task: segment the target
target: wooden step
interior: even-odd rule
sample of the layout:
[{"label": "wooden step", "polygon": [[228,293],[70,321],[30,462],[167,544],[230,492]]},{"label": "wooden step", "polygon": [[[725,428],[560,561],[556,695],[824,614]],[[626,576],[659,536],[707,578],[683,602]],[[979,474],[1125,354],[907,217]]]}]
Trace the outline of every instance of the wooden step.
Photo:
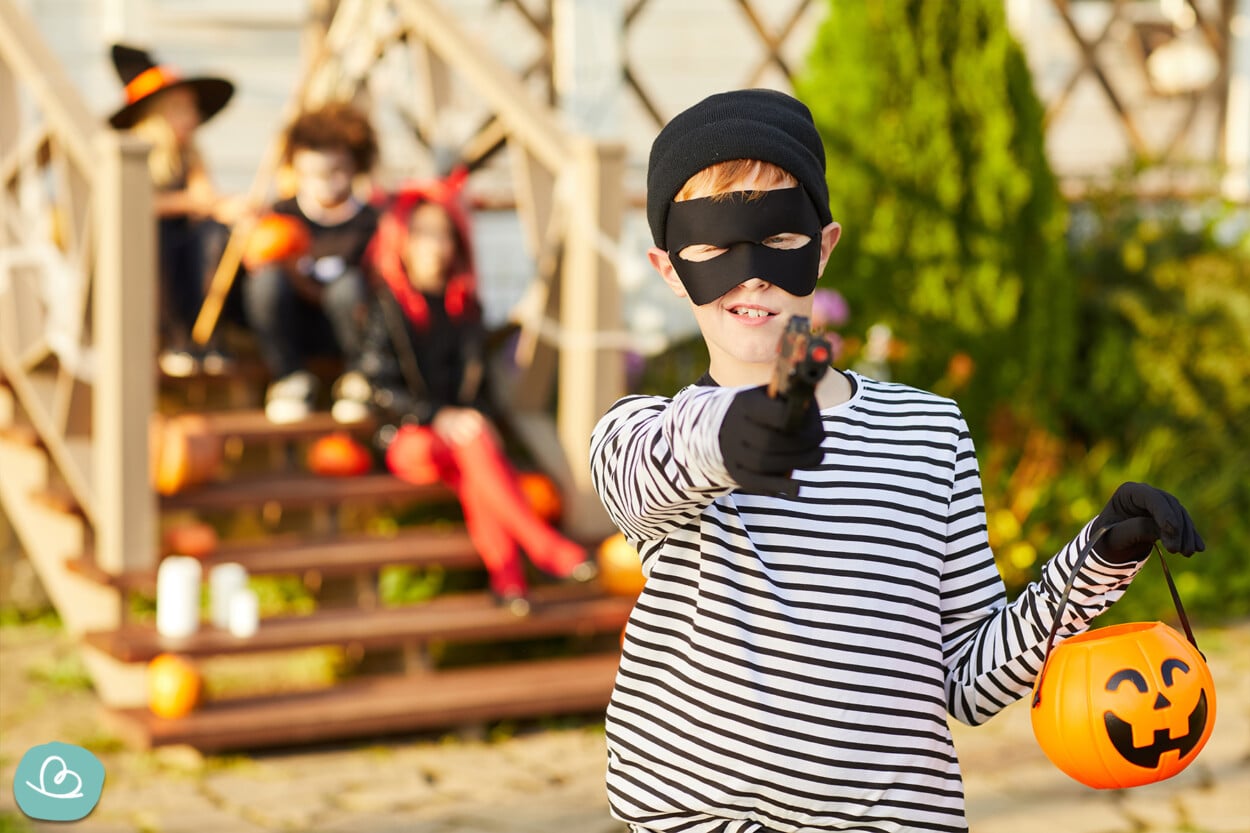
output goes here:
[{"label": "wooden step", "polygon": [[223,440],[236,439],[246,442],[277,440],[283,441],[314,439],[334,432],[344,431],[354,434],[363,434],[371,431],[376,426],[373,419],[347,425],[336,422],[328,411],[311,412],[306,418],[292,423],[278,424],[270,422],[262,409],[234,410],[206,411],[183,415],[198,417],[204,432],[218,437]]},{"label": "wooden step", "polygon": [[[302,574],[316,572],[326,577],[350,575],[393,565],[425,567],[438,565],[447,569],[468,569],[480,567],[481,561],[467,533],[462,527],[443,529],[421,527],[405,529],[393,536],[358,534],[310,538],[293,535],[273,536],[262,541],[223,542],[212,555],[203,559],[206,571],[216,564],[232,562],[242,564],[251,575]],[[156,569],[131,572],[115,576],[100,570],[89,552],[80,557],[67,561],[68,568],[77,574],[122,590],[154,592],[156,584]]]},{"label": "wooden step", "polygon": [[618,663],[617,652],[580,657],[506,664],[346,682],[322,691],[208,703],[181,719],[160,719],[142,707],[112,712],[121,735],[139,748],[182,743],[206,752],[263,748],[451,727],[485,721],[602,712],[608,702]]},{"label": "wooden step", "polygon": [[[186,510],[199,511],[226,511],[274,503],[290,508],[305,508],[317,505],[336,504],[351,500],[398,503],[431,502],[453,502],[456,498],[454,491],[442,484],[414,485],[386,473],[341,478],[321,477],[306,472],[261,475],[205,484],[180,493],[159,498],[162,511]],[[82,508],[68,489],[54,487],[32,496],[34,500],[49,508],[68,514],[82,515]]]},{"label": "wooden step", "polygon": [[[225,383],[240,382],[260,385],[267,384],[271,379],[269,371],[263,361],[256,355],[242,355],[234,357],[230,371],[226,373],[209,374],[202,369],[188,376],[172,376],[165,373],[158,363],[154,361],[154,369],[159,384],[166,386],[174,386],[197,383]],[[307,361],[308,368],[324,385],[328,385],[346,370],[343,361],[330,357],[313,357]]]},{"label": "wooden step", "polygon": [[348,501],[390,502],[442,502],[455,500],[455,493],[443,484],[412,485],[387,473],[370,474],[356,477],[323,477],[307,473],[283,473],[243,478],[206,484],[190,490],[161,498],[161,510],[221,511],[274,503],[290,508],[301,508],[322,504],[336,504]]},{"label": "wooden step", "polygon": [[518,640],[566,634],[586,635],[621,631],[635,601],[630,597],[602,595],[595,587],[573,586],[538,587],[530,596],[532,607],[529,615],[519,617],[498,606],[488,593],[446,595],[418,605],[374,610],[328,609],[307,616],[264,618],[255,636],[241,640],[222,630],[206,625],[192,637],[172,640],[159,635],[153,626],[130,623],[114,630],[91,632],[84,635],[85,642],[123,662],[145,662],[164,652],[201,656],[285,650],[326,645],[357,645],[367,649],[437,640],[451,642],[476,642]]}]

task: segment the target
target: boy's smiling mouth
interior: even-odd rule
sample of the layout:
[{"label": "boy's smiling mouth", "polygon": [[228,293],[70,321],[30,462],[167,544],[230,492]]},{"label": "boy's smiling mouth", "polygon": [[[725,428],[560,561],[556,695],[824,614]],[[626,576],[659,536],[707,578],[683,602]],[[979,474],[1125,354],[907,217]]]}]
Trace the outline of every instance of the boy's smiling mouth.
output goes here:
[{"label": "boy's smiling mouth", "polygon": [[726,307],[727,312],[736,317],[749,322],[762,322],[774,317],[779,313],[775,311],[756,304],[742,303],[736,303]]}]

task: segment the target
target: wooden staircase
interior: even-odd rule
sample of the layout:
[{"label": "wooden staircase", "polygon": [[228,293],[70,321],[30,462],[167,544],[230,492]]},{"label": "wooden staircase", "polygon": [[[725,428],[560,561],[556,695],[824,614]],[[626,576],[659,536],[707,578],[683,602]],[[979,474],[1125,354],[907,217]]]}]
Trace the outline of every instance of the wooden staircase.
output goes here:
[{"label": "wooden staircase", "polygon": [[[301,466],[306,445],[335,427],[324,412],[294,426],[270,426],[255,407],[266,380],[245,367],[225,378],[164,379],[156,371],[156,225],[136,219],[153,216],[147,144],[107,129],[88,107],[19,3],[0,0],[0,189],[7,222],[0,224],[0,503],[82,657],[103,707],[136,744],[189,743],[206,750],[291,744],[494,720],[602,710],[612,685],[621,631],[633,599],[606,597],[597,586],[537,581],[531,612],[523,619],[495,607],[451,493],[439,486],[412,486],[382,473],[343,479],[315,478]],[[464,95],[482,102],[489,118],[464,144],[462,161],[475,170],[493,156],[507,174],[535,274],[532,289],[512,319],[522,330],[508,410],[528,449],[562,487],[568,533],[591,545],[612,532],[591,486],[585,453],[595,421],[623,391],[623,355],[601,333],[619,333],[621,304],[611,258],[605,256],[619,238],[624,148],[574,133],[433,0],[344,0],[316,48],[288,109],[356,96],[385,57],[407,60],[423,83],[414,118],[418,137],[438,136]],[[223,542],[205,564],[238,562],[257,580],[291,576],[315,598],[312,613],[264,617],[256,636],[240,640],[207,626],[179,643],[159,638],[147,616],[166,525],[193,519],[213,525]],[[159,652],[178,652],[201,664],[289,654],[328,644],[344,651],[351,676],[321,690],[277,690],[213,700],[179,720],[156,720],[144,707],[147,660]],[[228,459],[216,479],[165,497],[156,492],[149,464],[151,424],[155,415],[199,414],[203,429],[220,438]],[[379,578],[394,566],[443,571],[457,590],[420,603],[387,607]],[[265,199],[281,150],[276,142],[266,153],[250,196]]]},{"label": "wooden staircase", "polygon": [[[259,410],[211,410],[199,414],[239,462],[260,459],[271,470],[255,472],[240,464],[214,481],[159,499],[160,517],[182,523],[192,518],[227,529],[231,518],[268,508],[270,532],[238,541],[226,537],[204,560],[205,576],[214,565],[231,562],[243,565],[252,577],[294,576],[319,592],[334,584],[340,591],[320,595],[314,613],[264,617],[256,634],[243,640],[204,621],[198,633],[181,640],[158,635],[152,620],[135,621],[134,596],[154,597],[156,568],[110,573],[96,564],[90,545],[65,562],[70,573],[117,592],[122,613],[117,626],[84,631],[83,644],[123,664],[143,665],[161,653],[176,653],[195,662],[248,654],[273,654],[336,645],[370,672],[340,680],[332,688],[210,701],[180,720],[159,719],[141,705],[108,709],[109,724],[136,747],[184,742],[206,751],[302,743],[569,713],[596,713],[605,706],[615,673],[618,639],[634,599],[604,594],[595,583],[571,584],[536,578],[529,615],[519,616],[500,606],[486,589],[446,593],[416,605],[384,606],[377,581],[383,568],[401,566],[456,572],[485,586],[482,564],[458,516],[454,494],[441,485],[413,486],[382,472],[347,478],[320,477],[302,467],[303,451],[312,440],[339,428],[324,412],[292,425],[271,425]],[[342,528],[341,519],[348,506],[377,513],[421,506],[441,520],[402,526],[385,534]],[[491,648],[489,660],[443,669],[429,647]],[[64,488],[38,491],[32,499],[70,519],[82,517],[82,508]],[[561,641],[557,656],[525,661],[527,644]],[[13,427],[0,432],[0,441],[38,447],[34,433]],[[182,379],[169,387],[186,388]]]}]

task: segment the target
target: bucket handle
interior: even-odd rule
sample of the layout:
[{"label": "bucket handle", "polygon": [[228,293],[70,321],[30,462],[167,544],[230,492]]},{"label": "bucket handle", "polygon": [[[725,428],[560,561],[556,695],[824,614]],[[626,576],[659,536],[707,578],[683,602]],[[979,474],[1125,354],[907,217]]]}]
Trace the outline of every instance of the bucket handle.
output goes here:
[{"label": "bucket handle", "polygon": [[[1053,645],[1064,610],[1067,604],[1077,576],[1096,543],[1109,531],[1110,527],[1104,527],[1091,536],[1079,553],[1060,598],[1052,623],[1045,648],[1043,665],[1039,673],[1032,704],[1033,708],[1039,705],[1043,678],[1048,666]],[[1157,539],[1153,546],[1164,574],[1180,622],[1189,642],[1201,653],[1184,609],[1177,589]]]}]

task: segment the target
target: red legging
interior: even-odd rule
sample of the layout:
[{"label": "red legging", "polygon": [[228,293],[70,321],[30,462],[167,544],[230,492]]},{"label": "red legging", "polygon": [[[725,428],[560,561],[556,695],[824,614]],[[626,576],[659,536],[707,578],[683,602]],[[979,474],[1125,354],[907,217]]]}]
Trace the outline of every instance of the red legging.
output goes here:
[{"label": "red legging", "polygon": [[534,513],[517,486],[513,470],[489,430],[483,430],[470,442],[458,445],[446,444],[429,427],[401,426],[387,451],[386,460],[390,472],[409,482],[424,484],[441,480],[456,490],[464,513],[467,531],[489,574],[492,589],[501,596],[524,594],[526,582],[518,545],[540,569],[559,577],[566,577],[587,557],[584,549],[558,533]]}]

